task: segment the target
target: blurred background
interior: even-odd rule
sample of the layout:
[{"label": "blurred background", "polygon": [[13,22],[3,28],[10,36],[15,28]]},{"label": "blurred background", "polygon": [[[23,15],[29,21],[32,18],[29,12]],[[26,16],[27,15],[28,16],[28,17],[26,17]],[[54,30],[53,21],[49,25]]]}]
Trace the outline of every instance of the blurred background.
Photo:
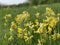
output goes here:
[{"label": "blurred background", "polygon": [[59,3],[60,3],[60,0],[0,0],[0,7],[11,6],[11,7],[14,6],[18,6],[16,7],[23,6],[28,6],[37,5],[46,4]]}]

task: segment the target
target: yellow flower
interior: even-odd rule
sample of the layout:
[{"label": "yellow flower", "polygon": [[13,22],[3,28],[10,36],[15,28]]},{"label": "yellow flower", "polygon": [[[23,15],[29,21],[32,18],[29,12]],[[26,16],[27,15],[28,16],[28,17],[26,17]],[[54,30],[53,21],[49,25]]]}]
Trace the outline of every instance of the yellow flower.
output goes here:
[{"label": "yellow flower", "polygon": [[53,40],[56,40],[57,39],[57,35],[55,34],[53,34],[52,37]]},{"label": "yellow flower", "polygon": [[36,18],[39,18],[39,13],[37,13],[35,14]]},{"label": "yellow flower", "polygon": [[39,22],[37,18],[35,21],[36,25],[39,25]]},{"label": "yellow flower", "polygon": [[31,36],[25,35],[24,37],[25,41],[26,41],[30,40],[33,36],[32,34]]},{"label": "yellow flower", "polygon": [[40,27],[37,29],[38,30],[33,32],[37,33],[46,33],[47,30],[46,29],[47,24],[45,23],[40,23]]},{"label": "yellow flower", "polygon": [[38,28],[37,32],[42,33],[43,33],[43,29],[41,28],[42,27]]},{"label": "yellow flower", "polygon": [[46,10],[49,11],[52,9],[48,7],[47,8],[46,6]]},{"label": "yellow flower", "polygon": [[17,36],[19,38],[23,38],[23,34],[18,33]]},{"label": "yellow flower", "polygon": [[14,22],[15,21],[11,22],[11,25],[10,30],[11,32],[15,30],[14,29],[18,28],[17,27],[16,23]]},{"label": "yellow flower", "polygon": [[45,39],[41,39],[41,42],[45,43],[46,42]]},{"label": "yellow flower", "polygon": [[5,21],[7,18],[11,18],[11,14],[6,14],[4,17]]},{"label": "yellow flower", "polygon": [[43,33],[43,29],[39,27],[36,32],[35,30],[34,33]]},{"label": "yellow flower", "polygon": [[14,29],[10,28],[11,33]]},{"label": "yellow flower", "polygon": [[24,35],[27,36],[28,34],[26,29],[24,29]]},{"label": "yellow flower", "polygon": [[24,39],[27,39],[29,37],[26,35],[25,34]]},{"label": "yellow flower", "polygon": [[48,6],[46,9],[46,14],[51,15],[49,16],[55,15],[54,11],[50,8]]},{"label": "yellow flower", "polygon": [[26,26],[29,26],[33,24],[31,21],[28,23],[23,24]]},{"label": "yellow flower", "polygon": [[23,11],[23,14],[28,13],[27,11]]},{"label": "yellow flower", "polygon": [[56,14],[59,16],[60,16],[60,13]]},{"label": "yellow flower", "polygon": [[34,26],[36,25],[32,24],[31,28],[36,27]]},{"label": "yellow flower", "polygon": [[22,28],[18,28],[18,33],[22,33]]},{"label": "yellow flower", "polygon": [[48,19],[44,20],[50,25],[48,26],[54,27],[59,20],[58,18],[51,16],[49,17],[45,17]]},{"label": "yellow flower", "polygon": [[17,17],[16,16],[15,20],[17,23],[21,20]]},{"label": "yellow flower", "polygon": [[10,41],[12,41],[14,39],[13,36],[11,36],[7,39]]},{"label": "yellow flower", "polygon": [[48,33],[51,34],[52,29],[49,25],[48,28]]},{"label": "yellow flower", "polygon": [[16,29],[17,27],[16,23],[14,21],[12,22],[11,23],[11,27],[12,29]]},{"label": "yellow flower", "polygon": [[60,39],[60,34],[58,33],[53,35],[52,34],[52,38],[53,40]]},{"label": "yellow flower", "polygon": [[48,24],[52,27],[55,26],[58,21],[58,19],[53,17],[54,18],[51,18],[49,22],[51,22]]},{"label": "yellow flower", "polygon": [[38,39],[38,42],[41,43],[40,39]]},{"label": "yellow flower", "polygon": [[11,14],[7,14],[6,17],[11,17]]},{"label": "yellow flower", "polygon": [[58,32],[57,35],[57,39],[60,39],[60,34]]},{"label": "yellow flower", "polygon": [[33,36],[32,34],[29,38],[31,39]]},{"label": "yellow flower", "polygon": [[27,21],[29,19],[30,15],[28,12],[24,11],[23,14],[19,14],[15,17],[15,21],[18,23],[20,23],[24,21]]},{"label": "yellow flower", "polygon": [[37,42],[41,43],[45,43],[46,42],[45,39],[41,39],[43,38],[37,40],[39,41]]}]

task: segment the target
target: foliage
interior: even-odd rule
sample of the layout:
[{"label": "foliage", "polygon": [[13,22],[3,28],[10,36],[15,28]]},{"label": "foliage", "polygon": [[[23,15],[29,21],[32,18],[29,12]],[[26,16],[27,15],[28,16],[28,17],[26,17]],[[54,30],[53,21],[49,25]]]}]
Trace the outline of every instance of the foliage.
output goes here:
[{"label": "foliage", "polygon": [[34,5],[45,4],[57,3],[60,2],[60,0],[29,0],[33,3],[31,4]]}]

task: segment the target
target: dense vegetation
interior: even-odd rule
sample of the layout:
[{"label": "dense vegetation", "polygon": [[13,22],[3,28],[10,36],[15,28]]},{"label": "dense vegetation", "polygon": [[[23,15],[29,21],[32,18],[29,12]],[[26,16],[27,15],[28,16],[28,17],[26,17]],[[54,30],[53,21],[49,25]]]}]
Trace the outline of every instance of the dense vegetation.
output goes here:
[{"label": "dense vegetation", "polygon": [[22,4],[14,5],[16,4],[10,5],[6,5],[4,6],[0,5],[0,8],[3,8],[6,7],[4,8],[9,7],[22,7],[26,6],[24,7],[29,6],[38,5],[45,4],[49,4],[60,3],[60,0],[28,0],[28,2]]},{"label": "dense vegetation", "polygon": [[60,27],[60,3],[55,3],[57,4],[49,4],[45,5],[47,4],[42,5],[32,6],[28,6],[26,7],[27,6],[21,7],[12,7],[0,8],[0,45],[60,45],[60,29],[59,31]]},{"label": "dense vegetation", "polygon": [[0,9],[0,45],[60,45],[60,0],[29,0],[29,2],[27,3],[19,4],[19,5],[1,6]]},{"label": "dense vegetation", "polygon": [[60,1],[60,0],[29,0],[31,1],[33,5],[44,4],[48,4],[55,3],[59,3]]}]

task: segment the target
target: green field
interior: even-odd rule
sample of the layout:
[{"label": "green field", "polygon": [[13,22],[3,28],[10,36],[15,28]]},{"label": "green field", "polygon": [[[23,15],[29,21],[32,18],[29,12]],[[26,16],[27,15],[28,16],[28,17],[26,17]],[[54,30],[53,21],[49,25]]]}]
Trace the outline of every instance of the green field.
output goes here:
[{"label": "green field", "polygon": [[[15,19],[15,18],[18,14],[22,14],[23,11],[27,11],[30,14],[31,17],[30,17],[30,20],[31,22],[34,22],[35,18],[34,14],[36,14],[38,12],[40,13],[39,22],[42,22],[42,19],[46,18],[44,16],[42,16],[44,12],[45,13],[46,12],[46,9],[48,7],[50,8],[53,9],[54,12],[55,12],[55,15],[57,15],[58,13],[60,13],[60,3],[56,3],[56,4],[44,4],[44,5],[42,4],[42,5],[37,5],[37,6],[27,6],[27,7],[12,7],[12,8],[8,7],[7,8],[0,8],[0,45],[37,45],[37,40],[35,40],[35,39],[37,39],[37,38],[33,38],[34,39],[34,43],[33,40],[30,40],[30,43],[29,43],[29,41],[27,42],[21,41],[25,39],[21,39],[20,40],[16,37],[14,39],[13,41],[8,41],[8,39],[10,35],[10,32],[9,32],[10,31],[9,28],[10,28],[11,24],[12,21],[15,21],[14,19]],[[43,43],[38,45],[60,45],[60,38],[56,40],[51,40],[51,39],[48,39],[46,40],[46,43]],[[58,30],[58,31],[56,31],[56,34],[59,31],[59,34],[60,34],[60,17],[59,17],[59,22],[57,23],[57,27],[55,27],[55,30]],[[8,22],[5,22],[4,16],[9,14],[11,14],[12,17],[9,19],[8,17],[7,20],[8,20]],[[36,34],[37,35],[33,34],[34,35],[34,37],[38,37],[39,36],[39,34]],[[6,23],[7,24],[7,26],[4,26],[4,23]],[[23,22],[21,24],[24,29],[23,25],[24,23]],[[14,30],[13,34],[17,34]],[[3,37],[5,36],[5,33],[7,37],[6,38]],[[47,35],[47,38],[50,37]],[[43,35],[41,34],[43,36]],[[16,36],[14,35],[14,36]],[[29,29],[28,29],[29,30]],[[50,35],[51,36],[51,35]],[[31,44],[30,44],[31,43]]]}]

